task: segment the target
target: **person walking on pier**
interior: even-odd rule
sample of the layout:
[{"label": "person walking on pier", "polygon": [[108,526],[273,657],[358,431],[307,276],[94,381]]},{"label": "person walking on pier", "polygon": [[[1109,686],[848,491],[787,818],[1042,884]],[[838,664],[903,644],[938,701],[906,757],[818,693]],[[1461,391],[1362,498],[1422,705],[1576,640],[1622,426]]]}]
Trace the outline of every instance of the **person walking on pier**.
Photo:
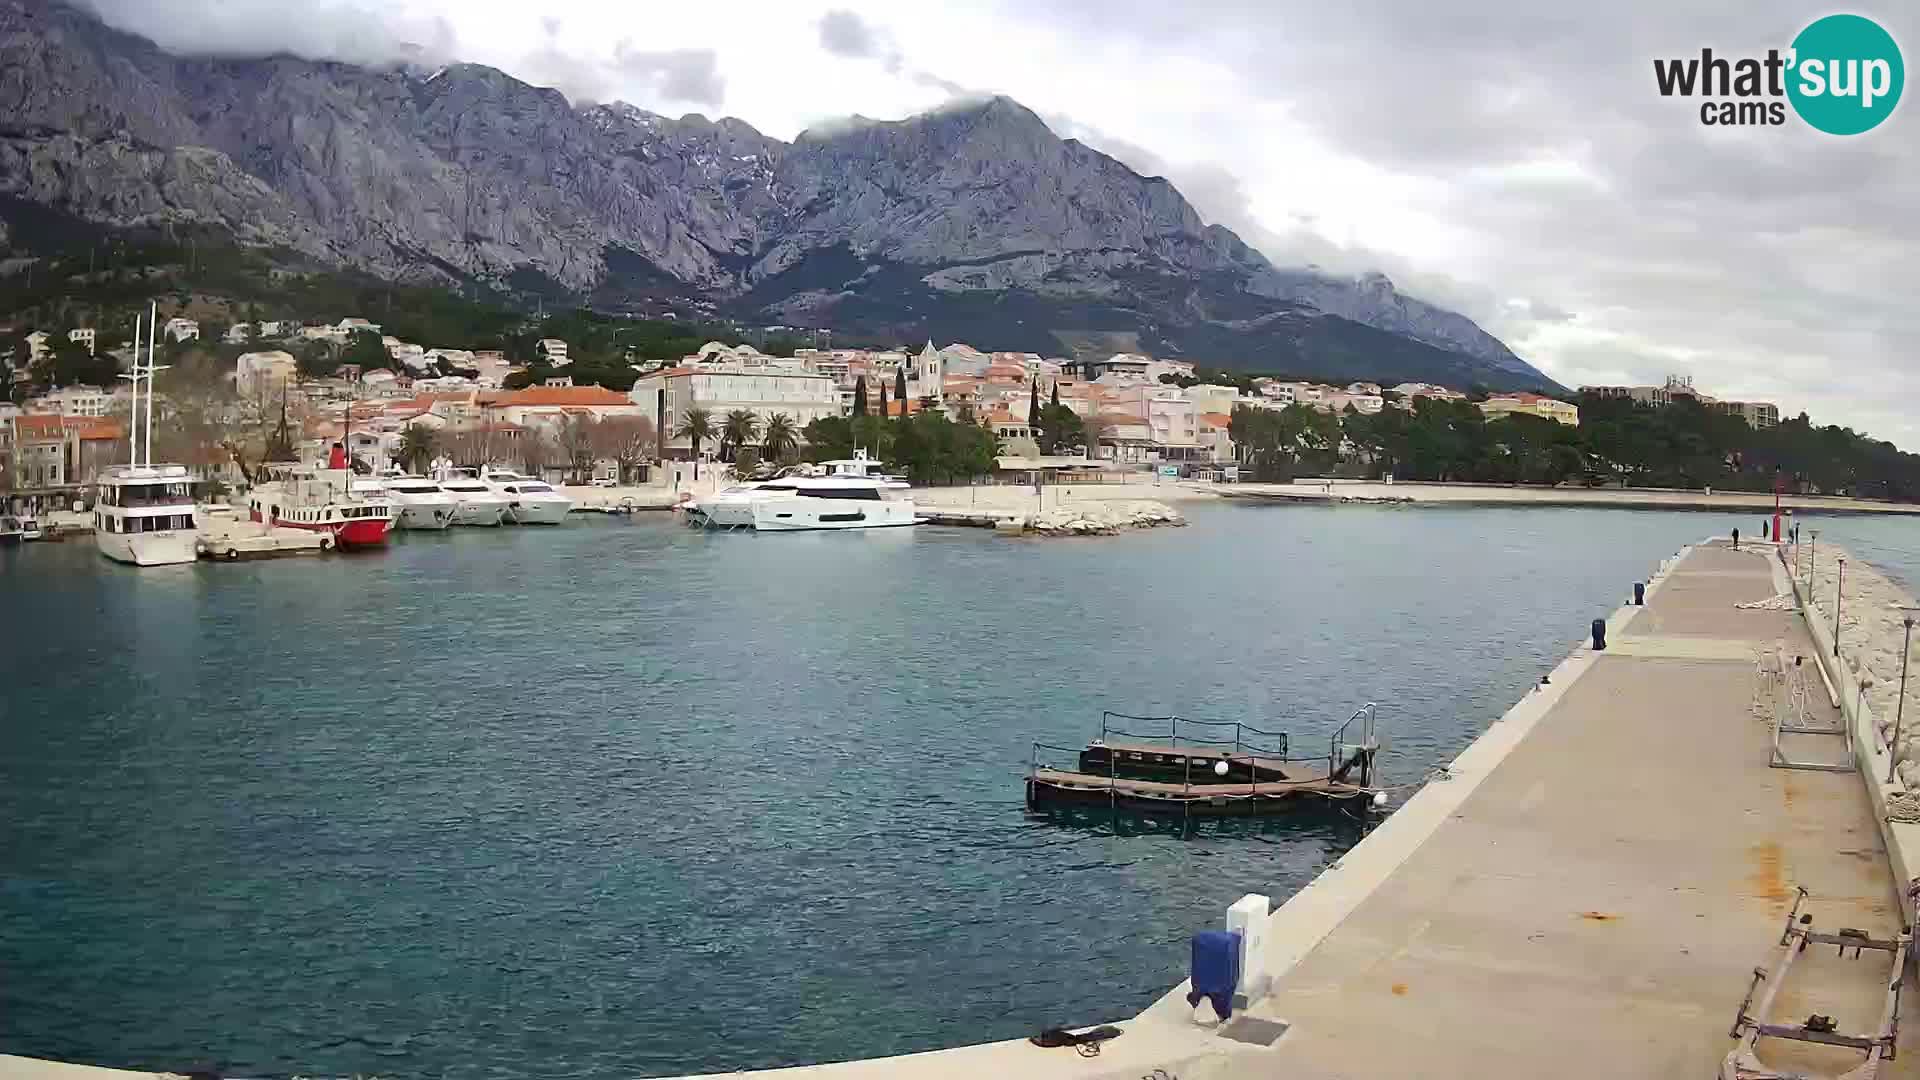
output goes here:
[{"label": "person walking on pier", "polygon": [[1739,550],[1740,535],[1740,531],[1737,527],[1733,527],[1731,535],[1732,541],[1732,545],[1735,550]]}]

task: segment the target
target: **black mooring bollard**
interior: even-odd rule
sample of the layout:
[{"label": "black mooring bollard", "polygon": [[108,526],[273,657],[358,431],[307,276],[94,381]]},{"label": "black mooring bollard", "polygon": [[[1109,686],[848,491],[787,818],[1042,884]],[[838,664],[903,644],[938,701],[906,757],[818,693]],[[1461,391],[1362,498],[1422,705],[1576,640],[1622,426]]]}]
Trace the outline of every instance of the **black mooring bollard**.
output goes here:
[{"label": "black mooring bollard", "polygon": [[1634,606],[1644,606],[1645,583],[1641,582],[1635,582],[1633,588],[1633,602]]},{"label": "black mooring bollard", "polygon": [[1606,649],[1606,623],[1604,619],[1596,618],[1591,623],[1592,648],[1598,652]]}]

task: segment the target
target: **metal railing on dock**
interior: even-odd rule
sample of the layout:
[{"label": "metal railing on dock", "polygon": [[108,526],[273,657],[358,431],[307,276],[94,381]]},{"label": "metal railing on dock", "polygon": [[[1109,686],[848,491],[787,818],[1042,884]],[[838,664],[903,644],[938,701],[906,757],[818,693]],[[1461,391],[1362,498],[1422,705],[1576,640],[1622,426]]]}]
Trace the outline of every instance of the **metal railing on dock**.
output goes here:
[{"label": "metal railing on dock", "polygon": [[[1234,756],[1249,753],[1282,761],[1287,760],[1289,742],[1287,734],[1259,729],[1241,722],[1194,719],[1170,715],[1149,717],[1103,711],[1100,741],[1105,744],[1111,736],[1148,740],[1165,740],[1170,749],[1185,744],[1226,747],[1231,745]],[[1114,721],[1142,724],[1166,724],[1165,732],[1136,732],[1114,727]],[[1259,736],[1264,739],[1277,740],[1276,744],[1263,746],[1248,741],[1247,735]],[[1195,727],[1205,732],[1220,733],[1229,727],[1234,731],[1230,740],[1218,734],[1201,734],[1194,732]]]},{"label": "metal railing on dock", "polygon": [[[1358,751],[1371,752],[1377,748],[1375,737],[1376,705],[1370,701],[1364,705],[1336,730],[1331,737],[1328,759],[1328,779],[1335,777],[1343,764],[1343,755],[1349,746]],[[1359,744],[1347,744],[1347,736],[1356,723],[1360,724]],[[1363,776],[1362,784],[1366,783],[1369,778]]]}]

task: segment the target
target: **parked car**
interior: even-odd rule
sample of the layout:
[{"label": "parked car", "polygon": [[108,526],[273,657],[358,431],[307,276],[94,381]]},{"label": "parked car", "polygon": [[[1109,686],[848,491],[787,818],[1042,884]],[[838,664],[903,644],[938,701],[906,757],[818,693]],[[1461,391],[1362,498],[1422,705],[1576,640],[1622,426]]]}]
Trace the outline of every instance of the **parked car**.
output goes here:
[{"label": "parked car", "polygon": [[612,488],[618,486],[618,482],[614,478],[608,477],[596,477],[591,480],[591,486],[602,488]]}]

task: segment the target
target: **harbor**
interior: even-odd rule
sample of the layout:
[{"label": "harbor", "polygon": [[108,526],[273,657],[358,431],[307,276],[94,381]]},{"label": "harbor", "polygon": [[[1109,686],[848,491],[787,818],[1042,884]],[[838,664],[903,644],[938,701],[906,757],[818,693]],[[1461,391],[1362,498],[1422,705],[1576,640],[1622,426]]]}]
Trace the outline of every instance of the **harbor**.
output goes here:
[{"label": "harbor", "polygon": [[[1859,773],[1769,769],[1773,730],[1754,712],[1756,656],[1779,641],[1810,655],[1797,611],[1753,607],[1787,592],[1779,559],[1700,542],[1700,516],[1438,507],[1419,514],[1425,571],[1363,596],[1351,591],[1400,547],[1402,513],[1257,512],[1184,503],[1189,528],[1144,531],[1088,560],[1078,545],[1014,545],[974,530],[880,530],[863,539],[803,534],[769,545],[679,528],[664,515],[597,517],[562,528],[412,532],[376,557],[116,573],[75,543],[7,553],[15,617],[54,628],[50,649],[73,650],[66,605],[101,609],[108,641],[141,651],[140,670],[55,681],[15,666],[4,674],[37,767],[5,769],[0,810],[24,829],[3,854],[8,880],[48,883],[0,895],[5,925],[41,927],[31,940],[0,930],[0,954],[34,994],[0,988],[0,1046],[27,1057],[224,1075],[465,1074],[550,1061],[596,1076],[676,1075],[773,1066],[861,1075],[1220,1076],[1433,1074],[1510,1058],[1514,1075],[1711,1075],[1757,966],[1768,966],[1801,886],[1814,930],[1898,936],[1895,878]],[[1188,748],[1147,782],[1189,789],[1195,760],[1254,785],[1287,758],[1327,760],[1336,731],[1368,699],[1381,749],[1359,787],[1392,801],[1384,817],[1348,800],[1258,817],[1119,812],[1104,804],[1023,807],[1033,740],[1067,748],[1067,770],[1098,777],[1097,741],[1122,754]],[[1273,899],[1263,945],[1269,987],[1225,1026],[1198,1027],[1181,985],[1189,939],[1249,892]],[[1884,954],[1838,960],[1823,945],[1795,964],[1768,1022],[1832,1015],[1841,1035],[1874,1030]],[[713,978],[756,988],[709,1024],[658,989]],[[1819,549],[1899,550],[1898,523],[1819,521]],[[1178,654],[1084,649],[1060,612],[1096,612],[1102,641],[1180,635]],[[1120,1028],[1093,1058],[1025,1038],[1046,1026]],[[750,773],[762,793],[723,801],[701,794],[693,774]],[[147,748],[105,784],[88,748],[130,739]],[[152,707],[136,717],[97,707],[138,676]],[[218,921],[195,916],[193,881],[229,881]],[[1790,735],[1788,756],[1841,760],[1832,735]],[[1521,997],[1553,1001],[1518,1031],[1472,1018],[1517,1013]],[[1842,644],[1867,642],[1874,601],[1844,619]],[[993,583],[990,599],[956,603],[956,576]],[[447,610],[460,613],[462,649],[434,645]],[[1253,586],[1250,566],[1318,568]],[[134,797],[163,811],[150,825],[113,808]],[[1231,718],[1245,730],[1188,729],[1186,717]],[[190,1024],[168,1005],[185,992],[203,1004]],[[258,733],[212,723],[244,706]],[[1007,661],[975,675],[953,657]],[[1593,617],[1606,619],[1606,650],[1588,640]]]}]

